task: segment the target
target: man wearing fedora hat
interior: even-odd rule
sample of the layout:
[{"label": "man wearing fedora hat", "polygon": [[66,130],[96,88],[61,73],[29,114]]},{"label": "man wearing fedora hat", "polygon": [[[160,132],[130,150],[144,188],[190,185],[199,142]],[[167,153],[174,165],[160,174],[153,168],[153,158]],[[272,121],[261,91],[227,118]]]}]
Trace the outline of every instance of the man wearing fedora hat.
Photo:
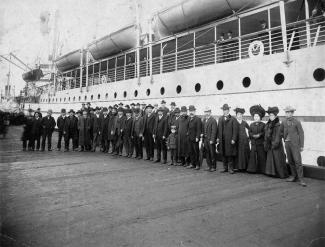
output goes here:
[{"label": "man wearing fedora hat", "polygon": [[73,149],[74,151],[77,149],[78,145],[78,131],[77,129],[78,125],[78,121],[77,117],[74,116],[75,112],[72,108],[69,112],[69,117],[66,118],[64,128],[65,147],[65,152],[69,151],[69,142],[71,138],[72,140]]},{"label": "man wearing fedora hat", "polygon": [[161,107],[159,107],[157,112],[157,116],[155,122],[153,134],[153,137],[156,143],[157,151],[157,159],[155,162],[157,163],[161,161],[161,153],[162,151],[163,160],[163,164],[167,164],[167,153],[166,140],[168,132],[168,127],[167,116],[164,115],[165,109]]},{"label": "man wearing fedora hat", "polygon": [[52,134],[55,128],[56,124],[56,123],[53,117],[52,116],[52,111],[53,110],[49,109],[46,116],[42,118],[42,127],[43,131],[42,140],[42,151],[46,150],[45,149],[45,143],[47,138],[48,150],[48,151],[52,151],[51,147],[52,139]]},{"label": "man wearing fedora hat", "polygon": [[213,172],[216,171],[216,146],[215,146],[217,135],[217,122],[211,115],[211,108],[207,107],[204,110],[205,117],[203,121],[203,136],[204,148],[206,155],[206,160],[208,167],[207,171]]},{"label": "man wearing fedora hat", "polygon": [[66,109],[61,109],[61,114],[58,118],[57,121],[58,133],[58,137],[57,150],[60,151],[61,149],[61,145],[64,129],[65,122],[66,118]]},{"label": "man wearing fedora hat", "polygon": [[189,122],[188,133],[190,148],[190,157],[191,165],[187,166],[188,169],[193,168],[197,170],[201,169],[200,168],[199,155],[199,141],[201,136],[202,130],[202,126],[201,119],[195,115],[196,113],[196,109],[194,105],[190,105],[189,108]]},{"label": "man wearing fedora hat", "polygon": [[154,157],[154,141],[153,134],[156,117],[154,113],[153,115],[152,109],[153,111],[153,106],[150,104],[146,106],[145,111],[146,113],[144,119],[144,143],[146,151],[147,158],[145,159],[148,160],[153,161]]},{"label": "man wearing fedora hat", "polygon": [[189,124],[187,112],[187,108],[186,106],[182,106],[180,110],[180,116],[178,120],[176,121],[177,139],[177,156],[179,159],[182,166],[187,166],[188,159],[189,153],[189,147],[188,132]]},{"label": "man wearing fedora hat", "polygon": [[221,172],[229,172],[230,174],[234,174],[233,165],[234,167],[234,161],[237,154],[238,127],[238,123],[236,119],[232,116],[229,113],[230,108],[228,104],[224,104],[221,108],[223,111],[223,116],[220,117],[218,123],[218,137],[217,141],[219,144],[220,152],[223,157],[223,168],[224,168]]},{"label": "man wearing fedora hat", "polygon": [[287,157],[291,172],[291,177],[286,180],[289,182],[293,182],[298,180],[301,186],[307,186],[303,179],[303,169],[301,157],[301,153],[304,147],[304,132],[300,121],[293,117],[293,115],[296,109],[288,105],[284,110],[286,114],[286,118],[281,124],[281,131],[283,135]]}]

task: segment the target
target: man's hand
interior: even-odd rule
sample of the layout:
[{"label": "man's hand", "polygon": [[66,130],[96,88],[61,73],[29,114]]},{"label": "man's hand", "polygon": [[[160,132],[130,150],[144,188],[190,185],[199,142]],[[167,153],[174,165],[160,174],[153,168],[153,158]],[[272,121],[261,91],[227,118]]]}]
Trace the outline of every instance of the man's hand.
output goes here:
[{"label": "man's hand", "polygon": [[231,144],[234,145],[235,143],[235,141],[233,140],[231,140]]},{"label": "man's hand", "polygon": [[213,144],[213,141],[208,142],[211,144]]},{"label": "man's hand", "polygon": [[196,137],[195,142],[198,142],[200,140],[197,138]]},{"label": "man's hand", "polygon": [[163,141],[166,137],[164,136],[162,137]]},{"label": "man's hand", "polygon": [[154,134],[153,136],[154,140],[156,136]]},{"label": "man's hand", "polygon": [[217,138],[216,142],[219,143],[219,138]]}]

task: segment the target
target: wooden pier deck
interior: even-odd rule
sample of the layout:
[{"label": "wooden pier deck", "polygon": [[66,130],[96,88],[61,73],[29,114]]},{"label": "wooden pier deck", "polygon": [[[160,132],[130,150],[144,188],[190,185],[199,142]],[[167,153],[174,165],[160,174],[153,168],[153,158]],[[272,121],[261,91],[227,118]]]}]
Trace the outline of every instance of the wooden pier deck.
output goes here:
[{"label": "wooden pier deck", "polygon": [[[7,139],[0,139],[0,190],[1,194],[0,217],[1,231],[0,246],[56,246],[87,247],[91,246],[126,247],[246,247],[295,247],[324,246],[325,229],[324,190],[325,181],[306,179],[308,186],[304,188],[295,183],[288,183],[283,180],[258,175],[239,173],[233,175],[190,170],[182,167],[174,167],[150,162],[111,156],[103,153],[75,152],[22,152],[20,140],[21,131],[20,127],[11,127]],[[54,145],[56,141],[56,133],[54,133]]]}]

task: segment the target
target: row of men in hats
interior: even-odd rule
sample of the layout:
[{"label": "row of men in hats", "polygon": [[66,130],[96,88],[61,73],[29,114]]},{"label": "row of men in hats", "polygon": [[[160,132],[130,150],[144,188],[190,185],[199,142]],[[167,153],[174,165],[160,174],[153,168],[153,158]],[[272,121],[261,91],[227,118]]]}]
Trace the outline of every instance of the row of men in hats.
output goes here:
[{"label": "row of men in hats", "polygon": [[[230,107],[226,104],[222,106],[223,114],[217,121],[211,116],[211,109],[207,108],[203,120],[196,115],[196,110],[193,105],[188,108],[184,105],[179,109],[173,103],[170,112],[163,101],[161,106],[155,111],[153,105],[148,105],[143,109],[137,108],[131,109],[119,107],[105,108],[96,108],[88,112],[85,108],[76,118],[73,109],[69,113],[69,117],[65,117],[65,110],[58,119],[59,141],[58,146],[60,150],[62,136],[65,136],[65,151],[69,151],[69,139],[73,140],[73,150],[80,146],[80,151],[89,150],[96,151],[96,147],[101,145],[102,151],[122,155],[123,146],[127,157],[131,157],[135,149],[135,158],[143,159],[143,144],[146,151],[146,160],[154,160],[154,147],[156,146],[157,152],[155,162],[167,163],[167,148],[171,153],[172,164],[178,164],[199,170],[202,162],[202,155],[206,157],[209,171],[216,171],[216,151],[223,156],[223,172],[234,173],[234,169],[251,172],[257,172],[282,178],[288,177],[288,173],[282,139],[284,139],[286,151],[292,175],[288,181],[299,180],[301,185],[305,185],[302,172],[301,152],[304,144],[304,136],[301,124],[298,120],[292,117],[294,110],[291,106],[286,108],[287,119],[281,123],[277,116],[279,112],[278,107],[269,107],[267,112],[259,105],[251,106],[250,112],[254,120],[250,125],[242,119],[245,110],[241,108],[235,108],[236,117],[230,115]],[[266,112],[270,115],[266,124],[261,121]],[[43,139],[50,136],[46,130]],[[249,135],[247,137],[246,128]]]}]

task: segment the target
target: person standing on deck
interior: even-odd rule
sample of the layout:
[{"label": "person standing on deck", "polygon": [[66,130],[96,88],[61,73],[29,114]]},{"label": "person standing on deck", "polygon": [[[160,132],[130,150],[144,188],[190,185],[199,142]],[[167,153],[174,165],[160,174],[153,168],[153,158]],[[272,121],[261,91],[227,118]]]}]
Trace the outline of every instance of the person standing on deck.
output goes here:
[{"label": "person standing on deck", "polygon": [[291,177],[287,179],[288,182],[292,182],[299,181],[300,185],[307,186],[303,179],[303,169],[301,157],[301,153],[304,147],[304,132],[300,121],[293,117],[294,111],[297,110],[290,106],[287,106],[284,110],[286,114],[286,119],[282,122],[281,126],[281,130],[285,144],[286,153],[291,172]]},{"label": "person standing on deck", "polygon": [[182,106],[180,112],[180,116],[177,120],[176,122],[177,142],[177,155],[180,160],[181,165],[185,167],[186,166],[187,166],[189,162],[189,157],[188,159],[189,153],[189,143],[188,134],[189,124],[187,112],[187,108],[186,106]]},{"label": "person standing on deck", "polygon": [[204,149],[206,156],[206,160],[208,167],[205,171],[215,172],[216,170],[216,142],[218,129],[218,125],[216,120],[211,116],[211,108],[207,107],[206,107],[204,111],[205,117],[203,121],[203,137]]},{"label": "person standing on deck", "polygon": [[249,147],[249,140],[246,132],[246,128],[248,131],[249,127],[248,123],[244,120],[243,119],[243,114],[245,113],[245,109],[241,108],[235,108],[234,111],[235,111],[239,129],[238,130],[238,140],[237,145],[238,153],[235,160],[234,167],[236,169],[240,171],[246,171],[248,165],[249,159],[250,148]]},{"label": "person standing on deck", "polygon": [[63,135],[64,129],[64,128],[66,117],[66,109],[61,109],[61,114],[58,118],[57,121],[58,133],[58,137],[57,150],[60,151],[61,149],[62,136],[64,139],[64,133]]},{"label": "person standing on deck", "polygon": [[159,107],[157,112],[157,116],[155,122],[153,134],[153,137],[156,143],[157,151],[157,160],[156,158],[155,163],[161,162],[161,153],[162,151],[163,160],[163,164],[167,164],[167,153],[166,140],[168,133],[168,127],[167,116],[163,114],[165,114],[165,110],[163,107]]},{"label": "person standing on deck", "polygon": [[153,136],[154,126],[156,118],[155,114],[152,113],[153,107],[150,103],[145,109],[147,112],[144,118],[144,123],[145,121],[144,128],[144,140],[147,158],[145,159],[148,160],[153,161],[154,157],[154,140]]},{"label": "person standing on deck", "polygon": [[52,111],[53,110],[49,109],[46,116],[42,118],[42,127],[43,131],[42,138],[42,146],[41,151],[44,151],[45,149],[45,143],[47,138],[48,147],[48,151],[52,151],[51,146],[52,138],[52,134],[55,128],[56,124],[55,120],[54,119],[51,115],[52,115]]},{"label": "person standing on deck", "polygon": [[73,151],[76,151],[78,146],[78,120],[76,116],[74,115],[75,113],[73,109],[72,108],[69,112],[69,117],[66,118],[64,128],[65,147],[64,153],[69,151],[69,143],[70,139],[72,139],[72,143]]},{"label": "person standing on deck", "polygon": [[261,120],[265,115],[265,111],[263,107],[259,105],[255,105],[250,108],[250,113],[252,116],[254,120],[254,122],[250,124],[249,131],[249,135],[251,142],[251,146],[250,157],[247,169],[247,172],[254,173],[260,173],[265,174],[266,157],[266,153],[264,149],[265,124]]},{"label": "person standing on deck", "polygon": [[286,160],[283,146],[282,142],[282,138],[280,122],[278,116],[279,111],[278,107],[269,107],[267,111],[266,111],[269,115],[269,120],[266,125],[265,130],[265,139],[264,146],[267,153],[266,165],[265,174],[276,177],[282,178],[286,178],[288,175],[288,171],[286,165]]},{"label": "person standing on deck", "polygon": [[217,142],[219,145],[220,152],[223,157],[223,168],[222,173],[229,171],[230,174],[234,174],[234,161],[237,155],[237,151],[238,129],[238,121],[234,117],[229,114],[230,107],[225,103],[222,108],[223,112],[223,116],[220,117],[218,123],[218,137]]}]

